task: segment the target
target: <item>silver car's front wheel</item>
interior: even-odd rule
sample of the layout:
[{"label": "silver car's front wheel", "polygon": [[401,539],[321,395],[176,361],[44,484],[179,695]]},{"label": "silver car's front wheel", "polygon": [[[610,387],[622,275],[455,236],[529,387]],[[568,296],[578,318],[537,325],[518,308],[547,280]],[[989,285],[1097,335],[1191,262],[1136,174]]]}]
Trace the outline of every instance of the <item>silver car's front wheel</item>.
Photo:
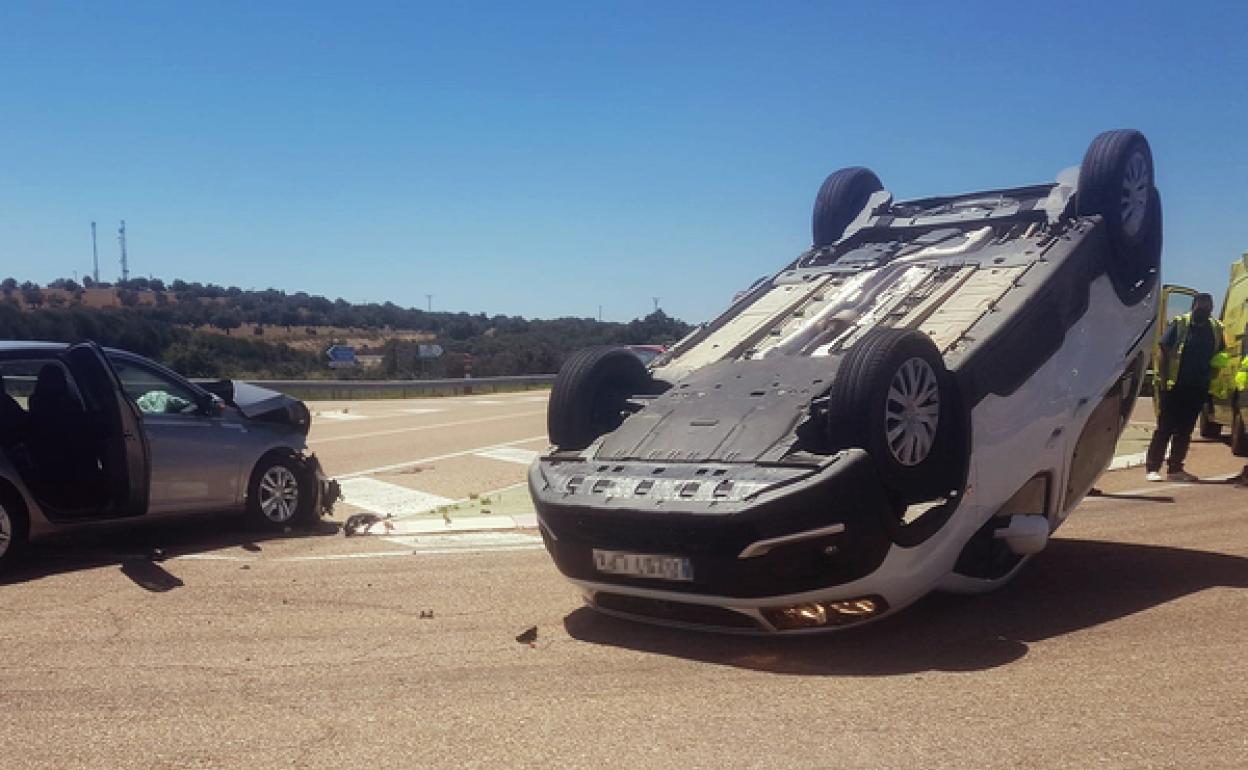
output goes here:
[{"label": "silver car's front wheel", "polygon": [[262,476],[259,489],[259,503],[262,512],[267,519],[275,523],[286,523],[295,516],[299,500],[299,481],[292,472],[284,466],[279,465],[271,468]]},{"label": "silver car's front wheel", "polygon": [[248,516],[254,525],[271,529],[292,525],[304,519],[308,506],[307,490],[304,483],[306,474],[304,470],[293,458],[279,457],[270,457],[261,461],[254,472],[248,492],[247,509]]},{"label": "silver car's front wheel", "polygon": [[14,527],[13,522],[4,506],[0,504],[0,559],[1,561],[8,552],[14,535]]},{"label": "silver car's front wheel", "polygon": [[26,543],[28,531],[27,520],[21,510],[0,503],[0,572],[17,560]]}]

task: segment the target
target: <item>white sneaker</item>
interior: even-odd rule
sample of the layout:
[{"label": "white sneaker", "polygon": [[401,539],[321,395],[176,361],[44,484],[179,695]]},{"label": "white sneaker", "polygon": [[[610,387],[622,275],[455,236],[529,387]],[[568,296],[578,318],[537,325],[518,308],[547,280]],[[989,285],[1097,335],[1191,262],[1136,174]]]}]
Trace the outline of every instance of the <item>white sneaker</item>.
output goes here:
[{"label": "white sneaker", "polygon": [[1200,481],[1198,477],[1184,470],[1169,472],[1165,478],[1169,481],[1192,482]]},{"label": "white sneaker", "polygon": [[1159,472],[1155,471],[1151,471],[1146,473],[1146,480],[1150,482],[1159,482],[1163,481],[1163,477]]}]

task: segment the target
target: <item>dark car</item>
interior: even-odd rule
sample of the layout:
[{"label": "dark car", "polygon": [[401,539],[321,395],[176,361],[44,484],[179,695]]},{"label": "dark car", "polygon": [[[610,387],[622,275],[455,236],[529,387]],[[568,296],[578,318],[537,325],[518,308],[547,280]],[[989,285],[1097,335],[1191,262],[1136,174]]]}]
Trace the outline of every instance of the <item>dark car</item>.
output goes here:
[{"label": "dark car", "polygon": [[85,524],[202,512],[243,512],[256,526],[279,529],[315,520],[336,495],[336,485],[324,476],[315,457],[306,451],[310,416],[304,403],[267,389],[229,380],[199,385],[142,356],[89,344],[0,342],[0,569],[18,557],[29,538]]}]

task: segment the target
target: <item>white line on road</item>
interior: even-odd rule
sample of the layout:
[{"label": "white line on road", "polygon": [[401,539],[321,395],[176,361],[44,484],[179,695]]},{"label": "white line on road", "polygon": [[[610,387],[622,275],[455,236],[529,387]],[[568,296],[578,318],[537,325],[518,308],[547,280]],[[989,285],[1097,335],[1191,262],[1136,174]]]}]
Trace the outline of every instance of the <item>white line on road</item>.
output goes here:
[{"label": "white line on road", "polygon": [[477,454],[485,451],[535,442],[546,442],[548,437],[544,434],[541,435],[479,447],[438,455],[415,459],[398,463],[337,475],[338,479],[348,479],[391,471],[431,462]]},{"label": "white line on road", "polygon": [[364,415],[340,412],[322,412],[314,414],[314,419],[327,419],[337,421],[355,421],[369,419]]},{"label": "white line on road", "polygon": [[239,555],[216,553],[189,554],[172,557],[169,561],[192,561],[246,563],[263,562],[276,563],[302,563],[404,557],[411,556],[467,554],[540,550],[543,546],[540,537],[532,534],[511,532],[495,533],[486,532],[438,535],[431,536],[386,537],[380,539],[402,547],[394,550],[278,557]]},{"label": "white line on road", "polygon": [[348,441],[381,436],[432,430],[443,428],[484,423],[530,416],[545,414],[545,411],[532,411],[512,414],[418,426],[370,432],[345,436],[336,436],[312,439],[307,440],[309,445],[341,441]]},{"label": "white line on road", "polygon": [[401,410],[403,413],[417,415],[424,414],[437,413],[445,411],[444,409],[434,408],[406,408]]},{"label": "white line on road", "polygon": [[452,504],[454,500],[369,477],[357,477],[343,480],[341,484],[345,503],[374,513],[398,516],[427,512],[442,506]]},{"label": "white line on road", "polygon": [[1134,454],[1114,456],[1107,470],[1119,470],[1137,467],[1145,464],[1146,457],[1146,453],[1138,453]]},{"label": "white line on road", "polygon": [[532,450],[509,447],[488,450],[476,453],[476,456],[484,458],[525,465],[529,465],[539,456],[539,452]]},{"label": "white line on road", "polygon": [[526,533],[508,532],[486,532],[478,533],[414,536],[385,536],[384,540],[411,548],[421,553],[437,552],[444,553],[476,552],[483,550],[509,550],[542,548],[541,536]]}]

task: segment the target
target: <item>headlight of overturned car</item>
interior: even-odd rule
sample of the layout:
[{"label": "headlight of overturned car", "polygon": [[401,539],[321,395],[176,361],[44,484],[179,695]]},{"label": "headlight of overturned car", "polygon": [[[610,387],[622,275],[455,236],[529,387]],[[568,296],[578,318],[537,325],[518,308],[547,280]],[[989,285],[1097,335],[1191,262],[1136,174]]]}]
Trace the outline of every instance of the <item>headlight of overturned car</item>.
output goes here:
[{"label": "headlight of overturned car", "polygon": [[803,603],[781,607],[763,608],[762,615],[778,630],[790,630],[848,626],[869,620],[884,613],[888,608],[887,602],[877,594],[853,599]]}]

